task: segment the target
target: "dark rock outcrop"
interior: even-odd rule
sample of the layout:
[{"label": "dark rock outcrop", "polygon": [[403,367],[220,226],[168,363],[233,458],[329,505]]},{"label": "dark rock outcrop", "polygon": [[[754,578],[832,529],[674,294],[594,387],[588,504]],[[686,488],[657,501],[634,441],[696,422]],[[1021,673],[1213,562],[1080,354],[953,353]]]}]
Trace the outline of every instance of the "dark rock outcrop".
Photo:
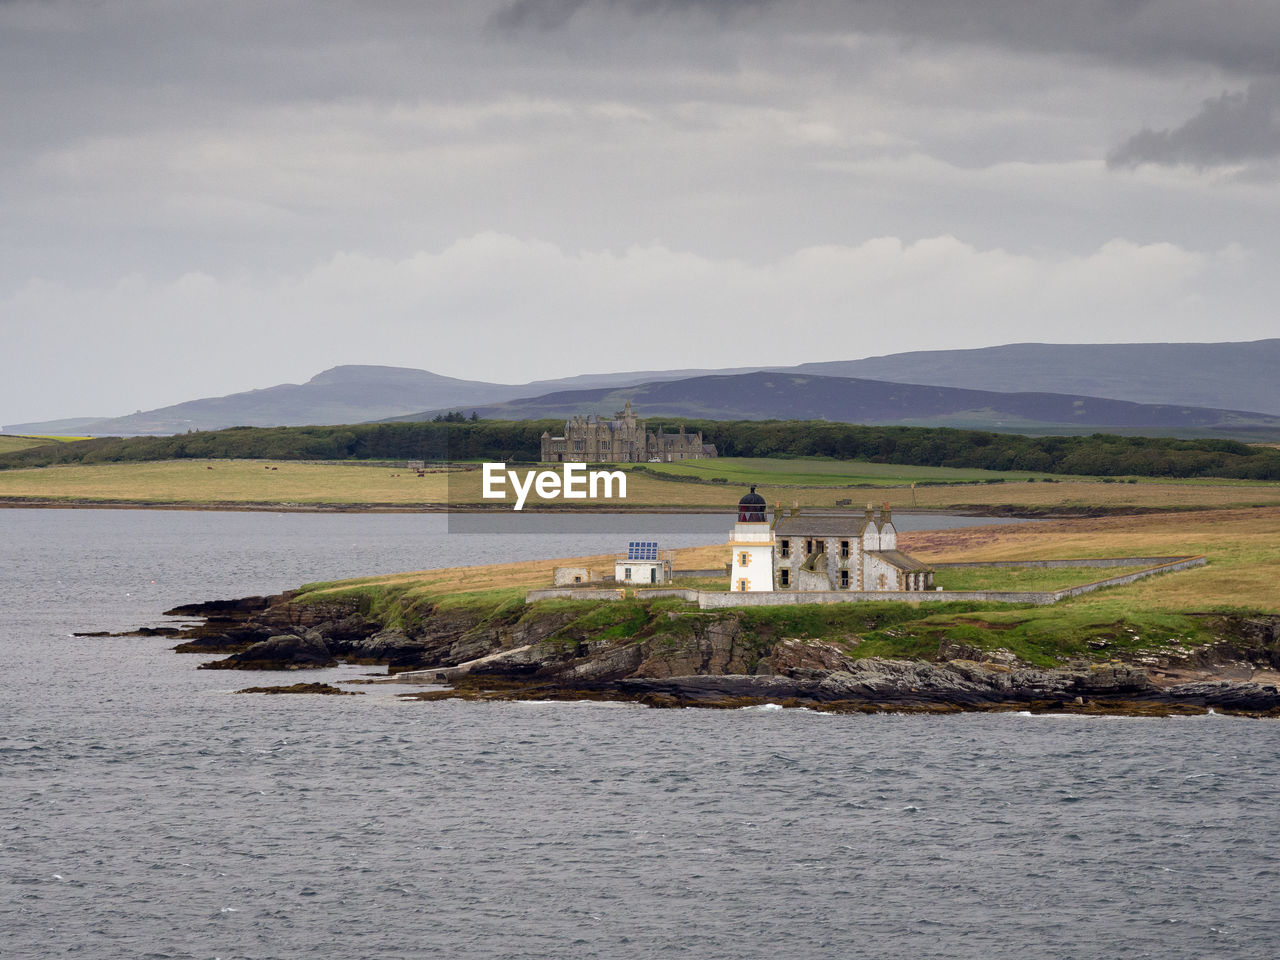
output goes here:
[{"label": "dark rock outcrop", "polygon": [[360,695],[360,691],[345,691],[330,684],[313,682],[309,683],[304,682],[285,686],[256,686],[234,691],[239,694],[251,693],[272,694],[308,694],[331,695]]},{"label": "dark rock outcrop", "polygon": [[870,658],[856,662],[851,669],[831,672],[823,677],[768,677],[735,675],[624,679],[617,684],[618,689],[640,700],[657,698],[673,705],[729,706],[757,702],[890,709],[929,709],[947,707],[974,709],[1053,709],[1100,712],[1099,708],[1129,706],[1120,712],[1160,712],[1154,707],[1215,709],[1280,716],[1280,692],[1275,685],[1221,681],[1190,683],[1161,688],[1148,681],[1142,671],[1115,665],[1114,669],[1000,671],[961,661],[943,664]]},{"label": "dark rock outcrop", "polygon": [[516,606],[501,610],[456,608],[421,611],[391,629],[344,603],[293,603],[294,593],[275,597],[192,605],[173,612],[207,617],[202,624],[183,629],[181,650],[228,653],[226,658],[201,665],[205,669],[292,670],[332,666],[340,661],[381,664],[406,680],[453,684],[459,696],[626,699],[658,706],[735,706],[770,702],[836,710],[1024,710],[1093,713],[1203,712],[1209,709],[1280,716],[1280,693],[1275,685],[1251,681],[1254,671],[1280,665],[1280,617],[1234,617],[1214,613],[1215,644],[1185,652],[1177,665],[1086,661],[1047,670],[1019,661],[1009,650],[987,650],[943,640],[933,660],[899,660],[857,656],[856,640],[770,637],[737,613],[667,613],[644,618],[626,636],[581,625],[581,610]]},{"label": "dark rock outcrop", "polygon": [[244,651],[233,654],[225,659],[201,664],[200,669],[285,670],[331,667],[338,664],[337,659],[331,654],[322,636],[314,630],[303,635],[291,634],[278,635],[252,645]]}]

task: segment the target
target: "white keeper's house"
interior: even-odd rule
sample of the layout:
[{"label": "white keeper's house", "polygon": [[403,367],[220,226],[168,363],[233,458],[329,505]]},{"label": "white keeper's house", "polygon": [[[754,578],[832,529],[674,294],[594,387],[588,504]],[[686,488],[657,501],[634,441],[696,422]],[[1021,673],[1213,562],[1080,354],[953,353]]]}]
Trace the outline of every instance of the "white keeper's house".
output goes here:
[{"label": "white keeper's house", "polygon": [[732,553],[730,588],[731,592],[792,591],[910,592],[934,589],[934,572],[930,567],[899,550],[890,506],[887,502],[877,511],[869,503],[862,515],[846,512],[792,511],[769,520],[766,501],[753,488],[739,501],[737,518],[730,542]]}]

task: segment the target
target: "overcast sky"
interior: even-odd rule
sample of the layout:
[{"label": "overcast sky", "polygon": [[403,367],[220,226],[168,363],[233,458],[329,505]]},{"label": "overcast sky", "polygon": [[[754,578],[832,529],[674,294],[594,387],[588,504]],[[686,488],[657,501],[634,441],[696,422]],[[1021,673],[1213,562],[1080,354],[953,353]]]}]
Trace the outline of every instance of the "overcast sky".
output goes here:
[{"label": "overcast sky", "polygon": [[379,363],[505,382],[627,369],[793,363],[1010,342],[1245,340],[1280,335],[1280,4],[1265,0],[613,0],[0,0],[0,423],[83,415],[117,415],[188,399],[301,380],[338,363]]}]

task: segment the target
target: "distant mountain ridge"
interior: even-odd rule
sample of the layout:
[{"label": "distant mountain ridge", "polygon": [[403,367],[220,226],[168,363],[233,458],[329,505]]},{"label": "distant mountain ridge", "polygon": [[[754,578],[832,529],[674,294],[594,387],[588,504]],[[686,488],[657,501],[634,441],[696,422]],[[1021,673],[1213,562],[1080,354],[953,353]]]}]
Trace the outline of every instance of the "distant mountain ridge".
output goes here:
[{"label": "distant mountain ridge", "polygon": [[[1092,401],[1115,400],[1151,405],[1280,415],[1280,392],[1274,388],[1274,372],[1280,365],[1280,338],[1244,343],[1086,344],[1016,344],[968,350],[920,351],[854,360],[813,362],[791,367],[771,366],[588,374],[516,385],[459,379],[412,368],[348,364],[325,370],[303,384],[285,384],[218,397],[205,398],[120,417],[70,419],[5,426],[10,433],[108,435],[170,434],[235,426],[321,425],[418,418],[442,410],[493,411],[503,404],[572,391],[646,387],[636,397],[652,395],[654,384],[766,372],[969,390],[995,394],[1058,394]],[[1043,421],[1022,407],[1010,408],[1008,400],[994,401],[988,414],[938,405],[927,393],[898,391],[924,405],[914,410],[898,409],[899,422],[939,423],[939,418],[960,425],[1024,423],[1081,423],[1081,416]],[[710,398],[689,396],[678,409],[673,398],[662,400],[671,416],[721,416],[733,419],[759,415]],[[1091,402],[1086,416],[1133,416],[1135,412]],[[1214,417],[1196,413],[1189,419],[1206,422]],[[812,401],[796,398],[791,407],[804,407]],[[1097,421],[1099,429],[1122,424]],[[741,396],[741,402],[751,404],[759,398]],[[1220,422],[1244,423],[1235,415]],[[887,399],[877,409],[888,415]],[[1038,400],[1035,409],[1050,410]]]},{"label": "distant mountain ridge", "polygon": [[[763,371],[727,376],[709,376],[612,388],[566,391],[476,408],[481,417],[500,419],[540,419],[594,413],[608,416],[629,400],[644,419],[735,419],[828,420],[854,423],[914,426],[939,426],[1035,433],[1057,432],[1140,431],[1178,435],[1280,436],[1280,418],[1256,413],[1183,406],[1146,404],[1077,395],[1042,393],[1009,393],[799,374],[789,371]],[[412,417],[401,417],[396,420],[429,419],[431,411]]]},{"label": "distant mountain ridge", "polygon": [[1280,415],[1280,392],[1275,383],[1275,371],[1280,368],[1280,338],[1248,342],[1196,343],[1087,344],[1024,343],[965,350],[917,351],[856,360],[807,363],[791,368],[794,372],[1005,392],[1037,391],[1083,395],[1158,404],[1178,404]]},{"label": "distant mountain ridge", "polygon": [[218,397],[204,398],[144,412],[112,418],[80,418],[5,426],[9,433],[109,435],[169,435],[190,430],[208,430],[236,426],[328,425],[367,422],[439,407],[453,409],[579,386],[613,386],[677,377],[705,371],[668,371],[591,375],[517,385],[464,380],[410,368],[367,365],[345,365],[323,371],[302,384],[285,384]]}]

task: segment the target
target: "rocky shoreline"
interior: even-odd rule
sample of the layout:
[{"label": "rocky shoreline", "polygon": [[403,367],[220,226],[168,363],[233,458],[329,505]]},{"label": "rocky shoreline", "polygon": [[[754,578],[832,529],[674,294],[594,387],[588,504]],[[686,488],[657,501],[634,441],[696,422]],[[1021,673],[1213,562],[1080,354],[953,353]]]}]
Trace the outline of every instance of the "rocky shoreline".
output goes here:
[{"label": "rocky shoreline", "polygon": [[181,628],[145,628],[140,634],[178,638],[177,652],[219,656],[201,663],[201,669],[256,671],[306,670],[352,663],[385,666],[387,678],[365,681],[423,685],[431,689],[405,695],[413,699],[577,699],[630,701],[657,707],[731,708],[769,703],[841,712],[1049,711],[1091,714],[1170,715],[1214,711],[1253,716],[1280,717],[1280,617],[1213,614],[1216,643],[1155,662],[1081,661],[1047,669],[1022,662],[1006,651],[986,651],[944,640],[932,658],[907,660],[850,656],[858,642],[770,637],[751,630],[732,609],[708,614],[666,612],[635,631],[585,629],[574,623],[579,614],[554,605],[519,607],[489,616],[470,608],[436,608],[409,629],[391,629],[347,603],[296,602],[294,592],[181,606],[165,615],[201,621]]}]

